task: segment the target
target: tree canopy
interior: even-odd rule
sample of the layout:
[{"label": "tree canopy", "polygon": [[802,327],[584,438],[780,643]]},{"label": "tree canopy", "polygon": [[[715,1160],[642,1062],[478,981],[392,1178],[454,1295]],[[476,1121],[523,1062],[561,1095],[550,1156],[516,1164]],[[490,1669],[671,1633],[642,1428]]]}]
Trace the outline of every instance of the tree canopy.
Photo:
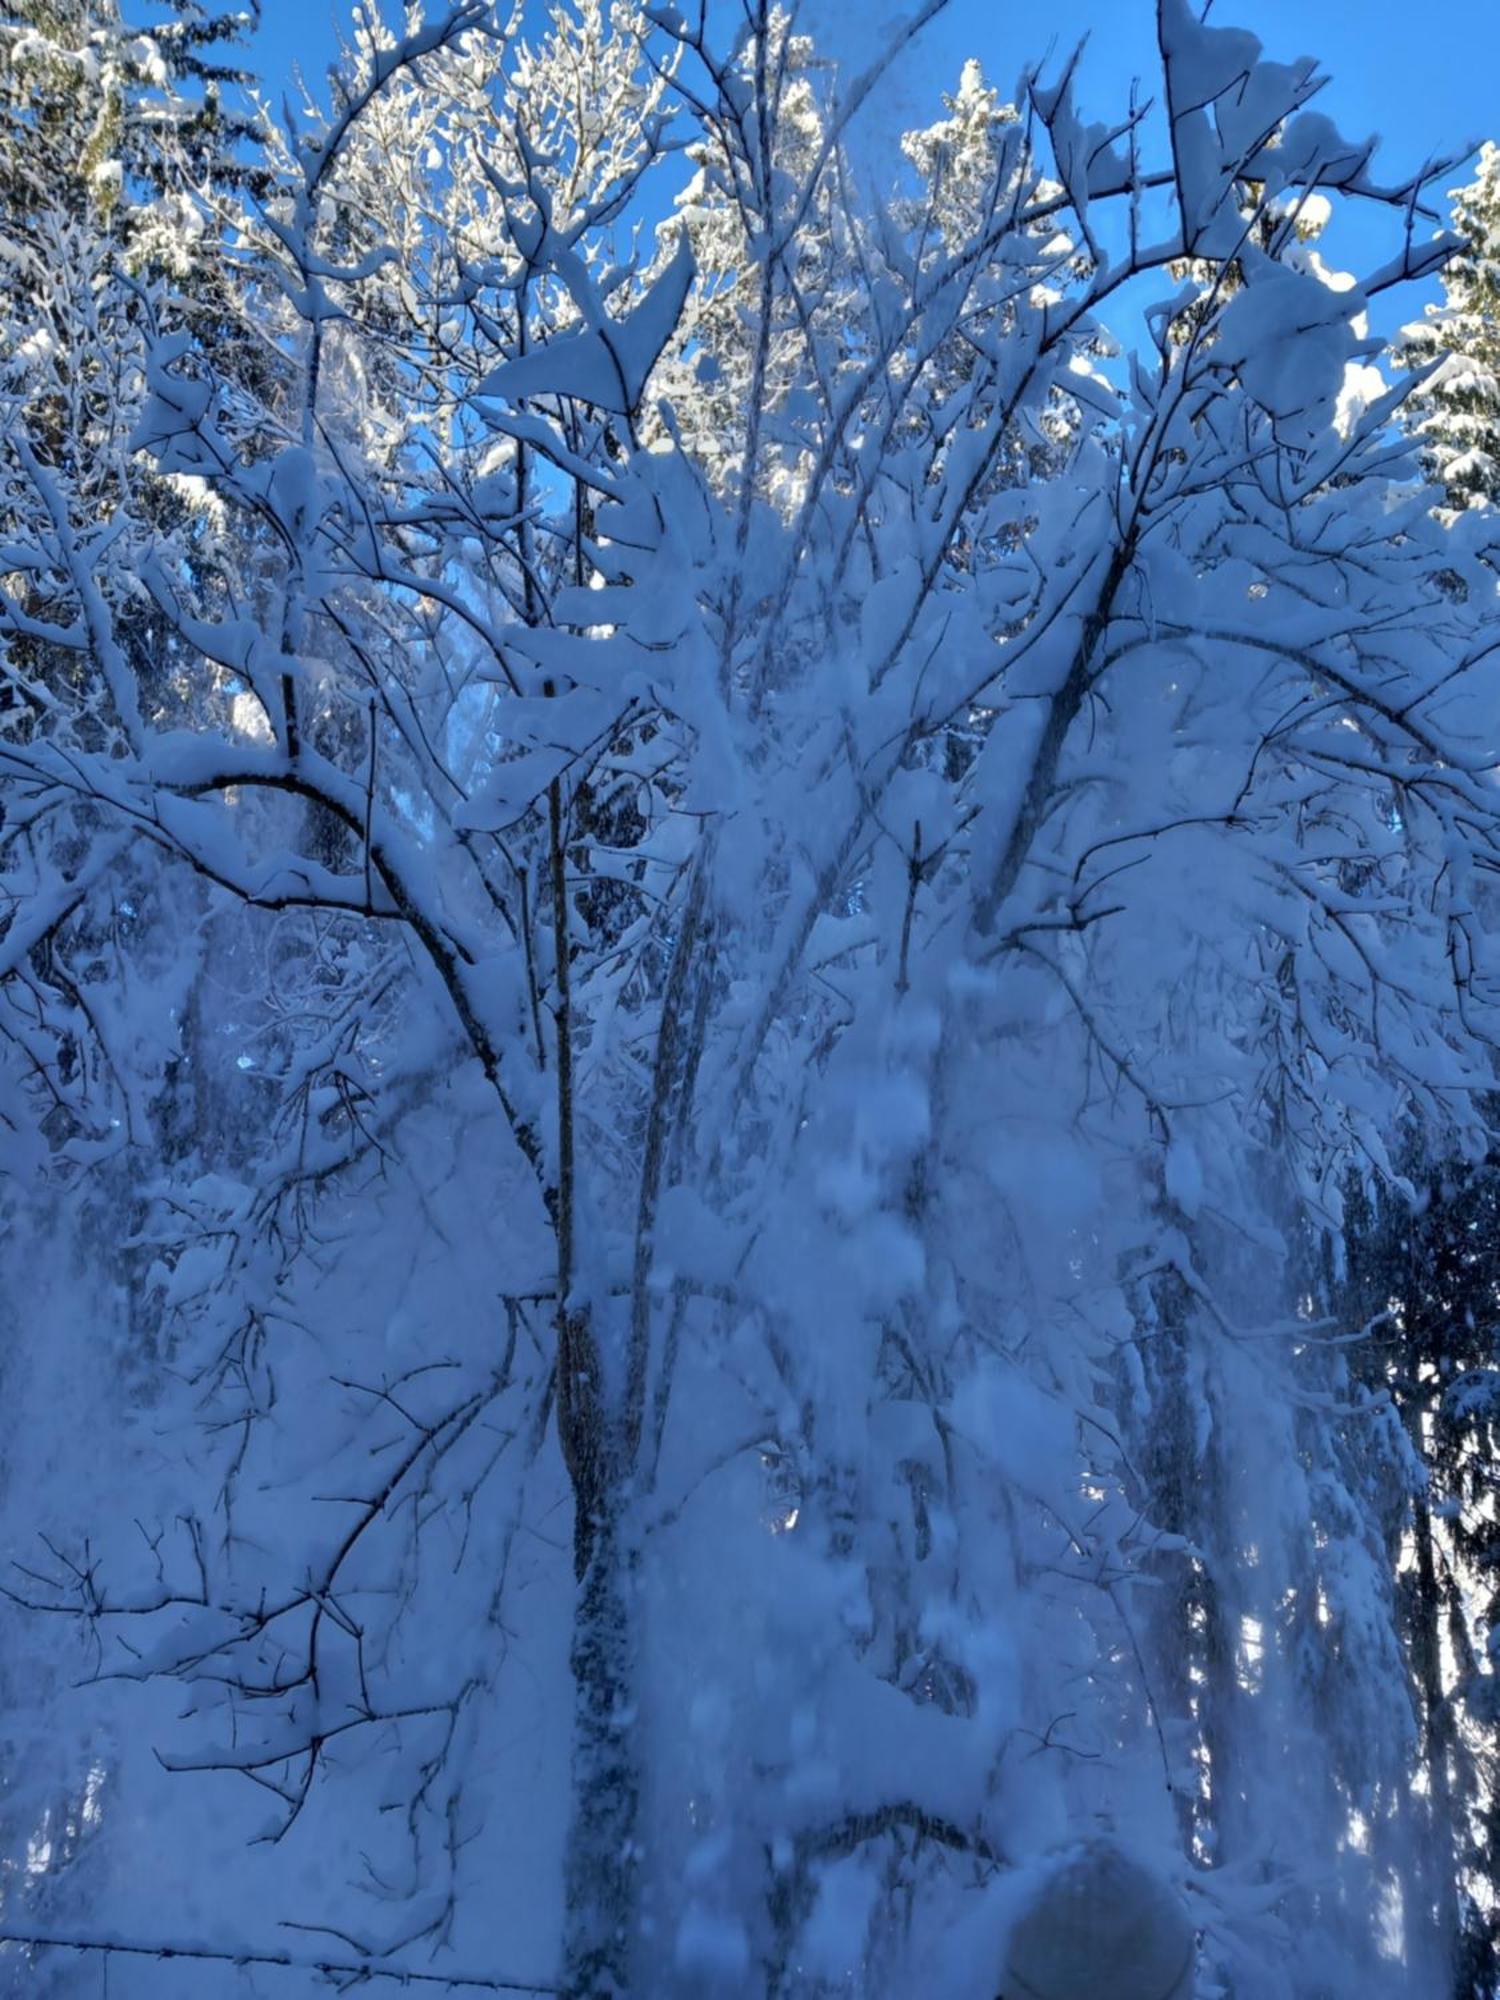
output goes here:
[{"label": "tree canopy", "polygon": [[[184,4],[163,29],[28,0],[3,25],[0,290],[11,356],[0,431],[0,1183],[17,1447],[8,1468],[6,1954],[44,1981],[102,1953],[126,1993],[202,1992],[211,1964],[292,1992],[365,1976],[602,1996],[933,1994],[979,2000],[1074,1961],[1048,1937],[1057,1885],[1150,1882],[1135,1958],[1223,2000],[1492,1993],[1495,1811],[1493,1187],[1500,686],[1486,508],[1445,506],[1422,409],[1449,375],[1384,373],[1368,305],[1471,254],[1440,223],[1448,160],[1397,186],[1316,107],[1323,77],[1177,0],[1156,0],[1160,74],[1091,123],[1066,61],[996,90],[977,66],[876,171],[851,135],[936,5],[918,8],[867,73],[844,74],[787,13],[569,0],[539,24],[477,0],[356,18],[328,96],[230,118],[218,105],[220,19]],[[1339,275],[1310,247],[1327,213],[1356,204],[1384,218],[1385,260]],[[33,123],[72,170],[27,176]],[[1121,1935],[1090,1887],[1094,1949]]]}]

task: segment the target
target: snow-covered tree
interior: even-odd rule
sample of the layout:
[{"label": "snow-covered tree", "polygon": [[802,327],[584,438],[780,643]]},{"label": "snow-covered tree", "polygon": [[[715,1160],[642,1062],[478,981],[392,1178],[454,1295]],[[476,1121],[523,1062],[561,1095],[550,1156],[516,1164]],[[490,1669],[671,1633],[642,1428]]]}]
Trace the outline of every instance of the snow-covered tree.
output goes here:
[{"label": "snow-covered tree", "polygon": [[1428,305],[1422,318],[1404,328],[1397,356],[1408,368],[1424,371],[1407,402],[1407,419],[1421,441],[1424,468],[1432,482],[1442,488],[1448,513],[1491,505],[1500,494],[1500,238],[1500,149],[1490,142],[1481,150],[1474,180],[1451,191],[1452,225],[1463,246],[1443,269],[1443,305]]},{"label": "snow-covered tree", "polygon": [[1458,2000],[1481,2000],[1493,1987],[1496,1965],[1495,1915],[1487,1887],[1494,1876],[1496,1785],[1495,1631],[1500,1614],[1495,1588],[1497,1526],[1494,1488],[1497,1272],[1493,1245],[1497,1186],[1493,1159],[1431,1163],[1417,1149],[1406,1163],[1405,1185],[1357,1196],[1350,1211],[1340,1302],[1372,1329],[1356,1362],[1363,1379],[1388,1396],[1401,1419],[1406,1447],[1401,1487],[1411,1504],[1392,1510],[1392,1562],[1400,1574],[1398,1605],[1421,1734],[1420,1810],[1426,1818],[1429,1867],[1421,1888],[1443,1951],[1452,1958],[1452,1991]]},{"label": "snow-covered tree", "polygon": [[[1349,402],[1367,300],[1448,254],[1400,232],[1425,184],[1391,188],[1310,104],[1318,74],[1158,0],[1165,129],[1084,121],[1069,70],[1001,113],[972,72],[947,110],[965,139],[913,138],[881,204],[860,195],[844,139],[887,65],[842,81],[768,5],[720,48],[705,16],[580,5],[525,54],[480,0],[386,31],[365,23],[328,115],[289,130],[264,201],[262,287],[287,315],[285,401],[183,327],[155,345],[133,443],[163,475],[203,481],[257,591],[250,604],[148,557],[145,588],[212,697],[153,710],[117,642],[122,560],[83,483],[32,480],[12,561],[49,579],[48,639],[71,663],[28,728],[0,738],[7,826],[64,830],[33,895],[41,912],[136,838],[241,910],[282,1029],[260,1116],[185,1159],[141,1140],[163,1370],[119,1467],[79,1466],[79,1515],[13,1582],[30,1616],[81,1615],[104,1675],[188,1698],[157,1748],[216,1801],[192,1898],[202,1907],[242,1789],[259,1801],[263,1844],[214,1908],[225,1955],[274,1957],[254,1912],[316,1932],[299,1964],[520,1982],[579,1995],[991,1993],[1060,1963],[1050,1900],[1081,1878],[1166,1881],[1138,1966],[1158,1966],[1238,2000],[1426,1990],[1436,1971],[1412,1793],[1421,1760],[1391,1554],[1399,1417],[1318,1294],[1318,1250],[1419,1126],[1434,1153],[1480,1152],[1492,1076],[1495,681],[1473,535],[1432,521],[1389,397]],[[1283,254],[1305,195],[1388,208],[1398,254],[1345,291]],[[694,187],[648,259],[623,233],[651,201],[668,107],[694,147]],[[1102,326],[1114,302],[1157,288],[1142,350],[1112,371]],[[62,1059],[43,1044],[12,1116],[43,1119]],[[193,1810],[150,1791],[142,1838]]]},{"label": "snow-covered tree", "polygon": [[[162,478],[128,443],[146,391],[145,357],[166,320],[188,318],[216,353],[245,341],[219,242],[250,185],[252,166],[238,152],[250,126],[221,101],[240,79],[226,52],[248,21],[184,4],[143,32],[105,0],[19,0],[0,11],[0,407],[0,537],[6,670],[0,681],[0,737],[25,742],[67,710],[86,740],[95,740],[76,644],[56,630],[78,607],[65,576],[105,549],[86,617],[143,710],[161,723],[196,699],[197,670],[140,585],[146,549],[209,592],[223,570],[212,505],[192,484]],[[56,1237],[76,1248],[68,1192],[90,1188],[96,1213],[108,1212],[123,1299],[138,1268],[130,1240],[139,1215],[131,1148],[147,1141],[180,1158],[175,1127],[192,1123],[194,1063],[177,1024],[191,1009],[203,897],[163,873],[157,849],[117,833],[106,870],[90,852],[97,819],[61,804],[41,822],[0,798],[0,1226],[9,1242],[33,1245],[24,1287],[12,1267],[9,1390],[22,1396],[29,1328],[48,1325],[43,1298],[68,1256],[39,1258],[35,1292],[28,1281],[35,1245]],[[38,1647],[6,1648],[3,1836],[6,1916],[59,1910],[69,1895],[65,1860],[97,1821],[115,1760],[102,1732],[49,1739],[39,1691],[75,1664]],[[150,1313],[128,1308],[75,1365],[101,1388],[89,1420],[105,1425],[111,1397],[137,1394],[149,1370]],[[18,1116],[25,1093],[46,1078],[46,1104]]]}]

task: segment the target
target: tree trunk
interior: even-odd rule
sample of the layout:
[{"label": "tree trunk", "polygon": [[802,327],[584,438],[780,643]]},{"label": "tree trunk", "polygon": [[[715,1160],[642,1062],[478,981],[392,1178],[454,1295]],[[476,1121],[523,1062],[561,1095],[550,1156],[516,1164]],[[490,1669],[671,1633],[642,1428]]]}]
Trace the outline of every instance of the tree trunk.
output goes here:
[{"label": "tree trunk", "polygon": [[1427,1858],[1429,1912],[1436,1947],[1445,1966],[1454,1964],[1457,1946],[1454,1899],[1456,1870],[1454,1814],[1449,1771],[1449,1712],[1444,1693],[1441,1657],[1441,1599],[1437,1574],[1432,1517],[1427,1498],[1420,1494],[1414,1502],[1413,1521],[1417,1591],[1414,1648],[1422,1698],[1423,1724],[1422,1753],[1428,1776],[1432,1839]]},{"label": "tree trunk", "polygon": [[587,1565],[579,1584],[571,1656],[574,1691],[573,1810],[566,1857],[565,1984],[579,2000],[624,2000],[637,1991],[631,1972],[640,1934],[641,1850],[637,1832],[641,1787],[636,1689],[637,1562],[625,1505],[616,1496],[597,1514],[590,1537]]}]

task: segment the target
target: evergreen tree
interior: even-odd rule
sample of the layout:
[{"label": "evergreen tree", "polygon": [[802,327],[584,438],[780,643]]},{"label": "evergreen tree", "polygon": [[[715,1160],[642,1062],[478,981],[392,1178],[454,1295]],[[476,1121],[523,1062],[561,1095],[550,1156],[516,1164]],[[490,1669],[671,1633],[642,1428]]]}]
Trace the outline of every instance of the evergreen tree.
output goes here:
[{"label": "evergreen tree", "polygon": [[1500,1161],[1424,1161],[1413,1149],[1409,1192],[1354,1190],[1349,1205],[1342,1302],[1367,1335],[1357,1351],[1359,1376],[1398,1414],[1406,1440],[1404,1498],[1395,1515],[1391,1548],[1421,1759],[1420,1807],[1425,1816],[1427,1915],[1452,1963],[1454,2000],[1489,2000],[1500,1965],[1500,1919],[1490,1889],[1500,1865],[1500,1705],[1496,1661],[1500,1656],[1500,1336]]},{"label": "evergreen tree", "polygon": [[[189,326],[206,351],[253,380],[276,362],[237,293],[226,243],[241,231],[243,198],[261,177],[244,143],[258,136],[259,121],[225,103],[249,78],[217,54],[245,35],[252,16],[205,9],[197,0],[174,0],[169,20],[146,31],[130,25],[115,0],[7,0],[0,12],[0,323],[7,360],[0,377],[9,420],[0,474],[0,525],[10,546],[23,540],[33,514],[58,504],[106,525],[122,556],[99,575],[102,590],[119,594],[122,645],[155,705],[190,698],[167,625],[141,585],[147,548],[167,538],[158,556],[205,586],[217,575],[216,519],[197,482],[161,477],[129,449],[130,428],[146,390],[145,356],[152,342],[174,326]],[[1,577],[7,635],[43,679],[70,670],[46,637],[59,579],[36,570]],[[55,490],[50,504],[39,487],[39,471]],[[25,706],[13,684],[9,704]]]},{"label": "evergreen tree", "polygon": [[1447,515],[1493,504],[1500,495],[1500,147],[1488,142],[1482,150],[1474,180],[1452,191],[1452,226],[1462,240],[1462,250],[1444,267],[1444,304],[1429,306],[1422,319],[1405,328],[1395,357],[1410,369],[1432,369],[1414,388],[1406,406],[1407,420],[1422,442],[1424,469],[1431,480],[1443,488]]}]

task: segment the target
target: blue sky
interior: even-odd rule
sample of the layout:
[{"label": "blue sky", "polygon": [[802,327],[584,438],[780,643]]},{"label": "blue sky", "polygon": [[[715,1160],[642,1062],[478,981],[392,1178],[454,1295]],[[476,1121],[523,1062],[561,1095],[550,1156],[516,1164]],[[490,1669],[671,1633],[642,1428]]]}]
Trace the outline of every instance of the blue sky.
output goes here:
[{"label": "blue sky", "polygon": [[[1500,132],[1500,0],[1367,0],[1215,0],[1212,19],[1253,30],[1274,58],[1314,55],[1332,79],[1321,102],[1351,138],[1382,137],[1377,166],[1386,180],[1400,181],[1426,159]],[[875,141],[937,116],[940,92],[954,81],[965,57],[976,55],[995,82],[1008,90],[1023,67],[1089,36],[1079,89],[1084,111],[1107,117],[1123,106],[1132,76],[1153,76],[1154,0],[951,0],[947,12],[928,28],[917,50],[895,67],[873,112]],[[316,81],[335,49],[335,22],[348,18],[351,0],[262,0],[263,22],[254,57],[267,84],[277,92],[296,62]],[[800,0],[800,14],[819,42],[860,68],[915,0]],[[1369,218],[1329,241],[1330,262],[1380,257],[1379,223]],[[1412,312],[1410,296],[1378,316],[1377,324]],[[711,0],[729,21],[736,0]],[[383,0],[389,13],[399,13],[398,0]]]},{"label": "blue sky", "polygon": [[[1357,0],[1215,0],[1214,17],[1255,31],[1275,57],[1315,54],[1334,79],[1325,101],[1351,134],[1379,131],[1392,167],[1409,167],[1429,152],[1500,132],[1500,3],[1490,0]],[[1153,52],[1153,0],[1047,0],[1040,7],[1021,0],[951,0],[947,14],[926,31],[920,56],[904,66],[895,94],[917,117],[968,55],[977,55],[1000,82],[1053,47],[1063,52],[1087,32],[1084,95],[1104,109],[1115,101],[1133,73],[1149,72]],[[315,74],[333,51],[335,22],[348,16],[347,0],[264,0],[258,59],[268,82],[281,78],[298,59]],[[802,12],[822,41],[868,53],[889,22],[907,9],[859,0],[802,0]],[[731,0],[718,0],[728,18]]]}]

